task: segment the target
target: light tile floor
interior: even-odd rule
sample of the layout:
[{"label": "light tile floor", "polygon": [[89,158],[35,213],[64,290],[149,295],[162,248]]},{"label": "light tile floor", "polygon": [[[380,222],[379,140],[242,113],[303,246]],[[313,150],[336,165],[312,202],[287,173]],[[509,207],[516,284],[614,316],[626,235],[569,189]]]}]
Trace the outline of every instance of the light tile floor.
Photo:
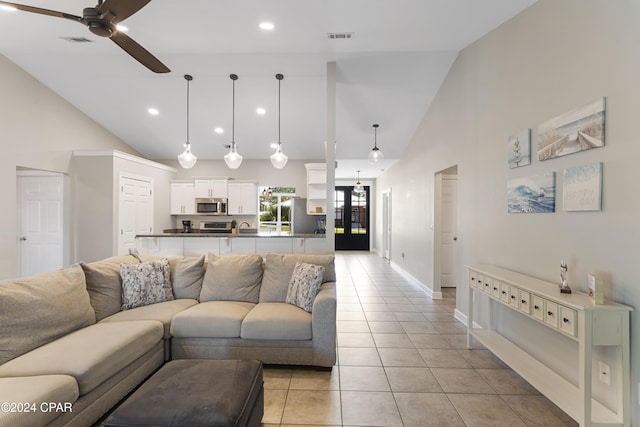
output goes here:
[{"label": "light tile floor", "polygon": [[442,300],[433,300],[418,286],[394,269],[383,259],[367,252],[338,252],[336,259],[338,306],[337,318],[338,340],[338,364],[329,372],[303,368],[265,366],[265,412],[262,426],[397,426],[401,427],[454,426],[574,426],[578,425],[486,349],[466,350],[466,328],[453,317],[455,306],[455,289],[444,289]]}]

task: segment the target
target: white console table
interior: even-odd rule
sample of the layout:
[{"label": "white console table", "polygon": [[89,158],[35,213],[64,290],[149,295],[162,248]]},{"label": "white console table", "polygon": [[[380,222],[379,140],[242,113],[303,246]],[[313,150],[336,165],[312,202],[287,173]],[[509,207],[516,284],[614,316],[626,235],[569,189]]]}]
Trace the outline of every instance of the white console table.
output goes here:
[{"label": "white console table", "polygon": [[[601,305],[594,305],[586,294],[573,290],[573,294],[561,294],[558,285],[491,265],[472,265],[468,267],[469,294],[467,346],[472,349],[474,339],[481,343],[582,426],[630,426],[630,337],[629,322],[631,307],[607,301]],[[496,331],[494,311],[497,303],[521,313],[525,319],[539,323],[558,333],[578,342],[578,386],[573,384]],[[612,346],[616,348],[617,366],[616,374],[617,394],[617,408],[614,412],[592,398],[592,346]],[[489,305],[489,322],[487,328],[481,328],[474,324],[474,293],[485,294],[496,303]]]}]

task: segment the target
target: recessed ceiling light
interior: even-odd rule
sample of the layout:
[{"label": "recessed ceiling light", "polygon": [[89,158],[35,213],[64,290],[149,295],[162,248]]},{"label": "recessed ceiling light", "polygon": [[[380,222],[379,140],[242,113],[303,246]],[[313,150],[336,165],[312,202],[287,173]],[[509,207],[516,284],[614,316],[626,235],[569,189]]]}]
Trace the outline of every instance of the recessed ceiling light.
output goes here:
[{"label": "recessed ceiling light", "polygon": [[153,116],[155,116],[159,115],[159,110],[158,110],[155,108],[149,108],[148,111],[149,114]]},{"label": "recessed ceiling light", "polygon": [[10,11],[17,11],[18,9],[12,6],[4,4],[0,4],[0,8],[1,10]]},{"label": "recessed ceiling light", "polygon": [[116,29],[120,32],[127,32],[129,28],[121,24],[117,24],[116,27]]},{"label": "recessed ceiling light", "polygon": [[220,127],[215,127],[214,130],[214,132],[218,134],[222,134],[224,133],[224,129]]},{"label": "recessed ceiling light", "polygon": [[275,27],[273,23],[269,22],[263,22],[259,24],[260,29],[267,31],[270,31],[274,29]]},{"label": "recessed ceiling light", "polygon": [[256,109],[256,113],[260,115],[264,115],[266,114],[266,110],[264,108],[260,107]]}]

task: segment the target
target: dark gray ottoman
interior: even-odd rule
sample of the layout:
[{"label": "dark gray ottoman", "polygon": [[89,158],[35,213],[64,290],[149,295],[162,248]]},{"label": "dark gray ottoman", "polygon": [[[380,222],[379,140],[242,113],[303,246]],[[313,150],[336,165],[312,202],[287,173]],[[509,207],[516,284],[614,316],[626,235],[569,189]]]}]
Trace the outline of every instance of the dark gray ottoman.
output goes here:
[{"label": "dark gray ottoman", "polygon": [[170,361],[161,368],[112,413],[103,424],[107,427],[140,426],[184,426],[195,427],[260,426],[264,411],[264,397],[262,363],[254,360],[208,360],[191,359]]}]

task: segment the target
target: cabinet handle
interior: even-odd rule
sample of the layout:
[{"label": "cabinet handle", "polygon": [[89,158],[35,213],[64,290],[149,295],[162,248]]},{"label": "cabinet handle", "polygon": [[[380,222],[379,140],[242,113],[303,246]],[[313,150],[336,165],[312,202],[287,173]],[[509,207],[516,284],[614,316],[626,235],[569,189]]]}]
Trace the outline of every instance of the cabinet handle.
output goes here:
[{"label": "cabinet handle", "polygon": [[541,309],[540,308],[538,305],[534,305],[534,309],[537,310]]},{"label": "cabinet handle", "polygon": [[515,296],[513,295],[512,294],[511,299],[515,300]]},{"label": "cabinet handle", "polygon": [[547,314],[548,316],[552,316],[555,314],[551,311],[548,311]]},{"label": "cabinet handle", "polygon": [[507,292],[503,290],[502,293],[504,295],[506,295]]},{"label": "cabinet handle", "polygon": [[493,287],[493,290],[496,291],[499,289],[497,287]]},{"label": "cabinet handle", "polygon": [[475,278],[473,277],[472,276],[471,281],[475,281]]},{"label": "cabinet handle", "polygon": [[483,282],[480,280],[478,280],[478,283],[480,284]]},{"label": "cabinet handle", "polygon": [[522,304],[526,304],[528,302],[524,299],[522,299],[521,302]]},{"label": "cabinet handle", "polygon": [[569,323],[569,319],[565,317],[564,319],[563,317],[563,322],[565,323]]}]

